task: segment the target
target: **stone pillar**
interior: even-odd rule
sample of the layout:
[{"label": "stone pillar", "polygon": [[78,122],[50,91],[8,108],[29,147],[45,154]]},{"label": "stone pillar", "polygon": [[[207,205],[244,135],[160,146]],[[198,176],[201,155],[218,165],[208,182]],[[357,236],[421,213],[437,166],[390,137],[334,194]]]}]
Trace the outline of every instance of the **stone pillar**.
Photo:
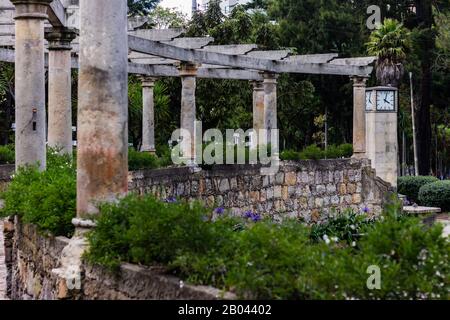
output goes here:
[{"label": "stone pillar", "polygon": [[353,157],[358,159],[366,157],[366,122],[365,118],[366,88],[367,77],[352,77],[353,85],[353,97],[354,95],[353,112]]},{"label": "stone pillar", "polygon": [[264,86],[263,82],[259,81],[253,81],[253,128],[255,131],[254,140],[255,138],[256,143],[253,144],[252,147],[256,147],[259,142],[257,142],[258,136],[259,130],[265,128],[265,123],[264,98],[265,100]]},{"label": "stone pillar", "polygon": [[113,202],[128,193],[128,99],[127,92],[128,74],[127,17],[127,2],[123,0],[80,0],[80,38],[79,75],[77,173],[77,217],[82,220],[98,213],[97,203],[102,202]]},{"label": "stone pillar", "polygon": [[44,46],[44,23],[48,17],[47,9],[52,0],[10,0],[15,6],[16,13],[15,20],[15,86],[16,126],[15,140],[16,164],[17,168],[28,165],[33,165],[39,162],[42,171],[46,166],[46,128],[45,91]]},{"label": "stone pillar", "polygon": [[181,78],[182,84],[181,111],[181,115],[180,128],[187,131],[190,134],[186,137],[182,135],[181,151],[183,155],[183,158],[187,165],[196,165],[196,159],[195,136],[196,130],[195,126],[196,116],[196,100],[195,96],[196,90],[196,79],[198,66],[192,64],[182,63],[179,68],[179,73]]},{"label": "stone pillar", "polygon": [[45,37],[49,43],[48,92],[48,146],[60,150],[60,153],[72,155],[72,111],[71,88],[71,41],[78,35],[74,29],[64,28],[50,28],[45,30]]},{"label": "stone pillar", "polygon": [[277,124],[277,75],[268,73],[264,73],[264,84],[263,82],[264,89],[264,124],[265,122],[264,128],[268,130],[267,141],[261,141],[261,144],[266,144],[270,143],[271,135],[270,131],[273,130],[278,129]]},{"label": "stone pillar", "polygon": [[148,152],[153,155],[156,154],[155,141],[154,109],[154,86],[157,79],[155,78],[143,76],[141,77],[142,85],[143,107],[142,116],[143,124],[142,135],[143,133],[141,152]]}]

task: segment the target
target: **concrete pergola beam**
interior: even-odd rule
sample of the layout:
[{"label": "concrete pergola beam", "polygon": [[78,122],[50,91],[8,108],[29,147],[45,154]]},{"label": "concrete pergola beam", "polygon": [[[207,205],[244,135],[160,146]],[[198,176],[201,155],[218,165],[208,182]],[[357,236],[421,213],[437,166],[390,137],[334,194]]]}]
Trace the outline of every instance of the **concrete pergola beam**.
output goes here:
[{"label": "concrete pergola beam", "polygon": [[50,23],[51,23],[53,27],[65,27],[66,25],[66,17],[65,8],[62,3],[58,0],[53,0],[53,1],[50,5],[48,12],[48,19]]},{"label": "concrete pergola beam", "polygon": [[184,29],[179,28],[176,28],[172,29],[143,29],[131,31],[128,32],[129,35],[139,37],[147,40],[156,41],[171,41],[176,38],[182,35],[185,31]]},{"label": "concrete pergola beam", "polygon": [[255,49],[259,48],[256,44],[238,44],[236,45],[214,45],[206,46],[201,50],[214,53],[218,53],[230,55],[244,55]]},{"label": "concrete pergola beam", "polygon": [[338,54],[333,53],[330,53],[326,54],[318,54],[298,55],[293,55],[286,58],[285,61],[288,61],[300,63],[317,63],[321,64],[324,63],[328,63],[334,59],[338,57]]},{"label": "concrete pergola beam", "polygon": [[[244,80],[262,81],[263,77],[259,72],[250,70],[222,69],[210,69],[201,67],[198,70],[197,78],[221,79]],[[128,70],[130,74],[134,74],[158,77],[179,77],[179,70],[174,66],[152,65],[147,65],[132,63],[128,63]],[[0,61],[4,62],[13,63],[15,62],[15,54],[14,50],[0,48]],[[72,55],[71,61],[72,69],[78,69],[78,58],[73,56]],[[45,55],[45,66],[48,67],[48,52]]]},{"label": "concrete pergola beam", "polygon": [[335,59],[331,61],[330,60],[330,64],[337,65],[343,65],[360,66],[364,66],[369,65],[373,63],[377,60],[377,57],[359,57],[355,58],[349,58]]},{"label": "concrete pergola beam", "polygon": [[168,41],[161,41],[161,43],[166,43],[164,44],[172,45],[177,47],[181,47],[187,49],[199,49],[203,48],[209,44],[210,43],[214,42],[214,38],[210,37],[185,37],[183,38],[176,38],[172,40]]},{"label": "concrete pergola beam", "polygon": [[289,50],[271,50],[269,51],[251,51],[246,54],[247,56],[261,59],[276,60],[281,60],[286,58],[290,55],[291,51]]},{"label": "concrete pergola beam", "polygon": [[368,76],[373,70],[372,66],[333,65],[324,63],[320,64],[308,63],[303,64],[301,63],[285,61],[276,61],[264,59],[259,59],[246,56],[226,54],[206,51],[204,50],[185,49],[133,36],[128,37],[129,48],[134,51],[158,56],[170,59],[194,63],[217,65],[239,68],[257,70],[275,73],[292,73],[315,74],[343,75],[356,76]]}]

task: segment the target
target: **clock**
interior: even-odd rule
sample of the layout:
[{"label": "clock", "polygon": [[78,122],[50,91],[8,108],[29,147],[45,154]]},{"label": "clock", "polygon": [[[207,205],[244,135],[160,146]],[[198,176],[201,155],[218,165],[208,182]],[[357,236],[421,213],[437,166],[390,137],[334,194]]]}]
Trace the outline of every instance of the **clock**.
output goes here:
[{"label": "clock", "polygon": [[381,90],[377,91],[377,102],[376,100],[377,107],[377,111],[395,111],[395,105],[396,107],[395,98],[395,91],[389,90]]},{"label": "clock", "polygon": [[367,91],[366,94],[366,111],[370,111],[374,110],[375,102],[376,102],[375,99],[374,91]]},{"label": "clock", "polygon": [[396,112],[398,108],[398,89],[391,87],[376,87],[372,88],[367,88],[366,93],[366,104],[365,108],[367,112]]}]

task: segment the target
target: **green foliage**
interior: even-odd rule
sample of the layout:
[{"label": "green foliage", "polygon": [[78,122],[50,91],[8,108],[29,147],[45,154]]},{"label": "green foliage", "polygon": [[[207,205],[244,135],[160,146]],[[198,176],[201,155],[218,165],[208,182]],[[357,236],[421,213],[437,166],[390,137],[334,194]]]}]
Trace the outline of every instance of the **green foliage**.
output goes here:
[{"label": "green foliage", "polygon": [[159,0],[127,0],[128,8],[128,15],[131,16],[145,16],[149,14],[154,7],[155,9],[156,5],[161,1]]},{"label": "green foliage", "polygon": [[450,211],[450,181],[439,181],[427,184],[421,187],[419,193],[418,198],[420,203],[425,206],[435,207],[439,207],[444,211]]},{"label": "green foliage", "polygon": [[0,146],[0,164],[14,164],[15,162],[15,154],[14,145],[7,145],[5,146]]},{"label": "green foliage", "polygon": [[411,201],[417,202],[419,199],[419,192],[422,186],[431,183],[438,181],[437,177],[427,176],[421,176],[417,177],[413,176],[398,177],[398,192],[406,196]]},{"label": "green foliage", "polygon": [[[118,203],[103,206],[97,222],[98,227],[89,234],[90,250],[85,257],[92,263],[99,263],[114,270],[124,261],[141,264],[166,266],[167,270],[192,283],[210,285],[236,292],[240,298],[253,299],[448,299],[449,252],[450,243],[442,237],[442,227],[425,228],[420,221],[413,218],[400,216],[397,206],[390,208],[380,221],[372,222],[352,213],[330,221],[327,227],[318,227],[312,230],[296,221],[287,220],[280,224],[268,220],[250,219],[244,217],[256,217],[255,213],[249,212],[242,218],[231,218],[220,210],[213,211],[194,203],[178,203],[170,198],[165,204],[147,196],[142,198],[131,196]],[[381,268],[381,290],[368,290],[366,284],[368,277],[367,268],[375,264]],[[346,241],[338,243],[318,240],[326,233]],[[346,225],[355,222],[355,230]],[[353,246],[344,245],[353,241],[358,242]],[[353,233],[364,231],[363,237]]]},{"label": "green foliage", "polygon": [[132,170],[149,169],[155,169],[160,167],[160,163],[157,157],[146,152],[139,152],[132,148],[130,148],[129,151],[128,158],[128,162],[129,170],[134,171]]},{"label": "green foliage", "polygon": [[180,11],[174,8],[173,9],[169,8],[165,8],[159,5],[149,14],[150,22],[155,29],[181,28],[185,26],[186,22],[186,16]]},{"label": "green foliage", "polygon": [[406,58],[406,54],[409,49],[409,34],[402,24],[396,20],[392,19],[385,19],[383,24],[371,34],[367,46],[369,54],[378,57],[377,66],[377,77],[381,85],[392,85],[397,86],[403,74],[403,62]]},{"label": "green foliage", "polygon": [[310,160],[329,159],[348,158],[352,156],[353,152],[353,146],[350,144],[345,144],[337,146],[332,145],[327,148],[327,150],[323,150],[316,145],[311,145],[307,147],[300,152],[288,149],[281,152],[280,157],[281,160]]},{"label": "green foliage", "polygon": [[337,242],[344,241],[350,245],[361,238],[361,236],[365,231],[373,222],[373,218],[368,218],[369,209],[365,208],[363,214],[351,211],[350,210],[336,216],[325,223],[313,225],[311,229],[311,238],[316,241],[322,240],[325,238]]},{"label": "green foliage", "polygon": [[51,150],[47,153],[47,170],[41,173],[38,169],[37,166],[22,168],[17,172],[8,188],[1,196],[5,201],[5,207],[1,210],[0,215],[5,216],[17,215],[21,216],[24,222],[34,224],[42,231],[47,231],[57,236],[71,236],[74,230],[71,220],[75,216],[76,210],[76,174],[75,165],[69,156],[59,156],[55,151]]}]

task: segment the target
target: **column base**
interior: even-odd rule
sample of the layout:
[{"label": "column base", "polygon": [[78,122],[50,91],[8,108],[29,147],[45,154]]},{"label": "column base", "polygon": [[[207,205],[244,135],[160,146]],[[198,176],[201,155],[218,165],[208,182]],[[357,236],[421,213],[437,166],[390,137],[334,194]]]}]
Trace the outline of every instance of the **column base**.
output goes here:
[{"label": "column base", "polygon": [[146,147],[142,147],[140,150],[140,152],[145,153],[149,153],[151,155],[156,156],[156,149],[154,148]]},{"label": "column base", "polygon": [[356,159],[366,159],[367,157],[366,153],[362,152],[355,152],[352,156],[351,158]]}]

